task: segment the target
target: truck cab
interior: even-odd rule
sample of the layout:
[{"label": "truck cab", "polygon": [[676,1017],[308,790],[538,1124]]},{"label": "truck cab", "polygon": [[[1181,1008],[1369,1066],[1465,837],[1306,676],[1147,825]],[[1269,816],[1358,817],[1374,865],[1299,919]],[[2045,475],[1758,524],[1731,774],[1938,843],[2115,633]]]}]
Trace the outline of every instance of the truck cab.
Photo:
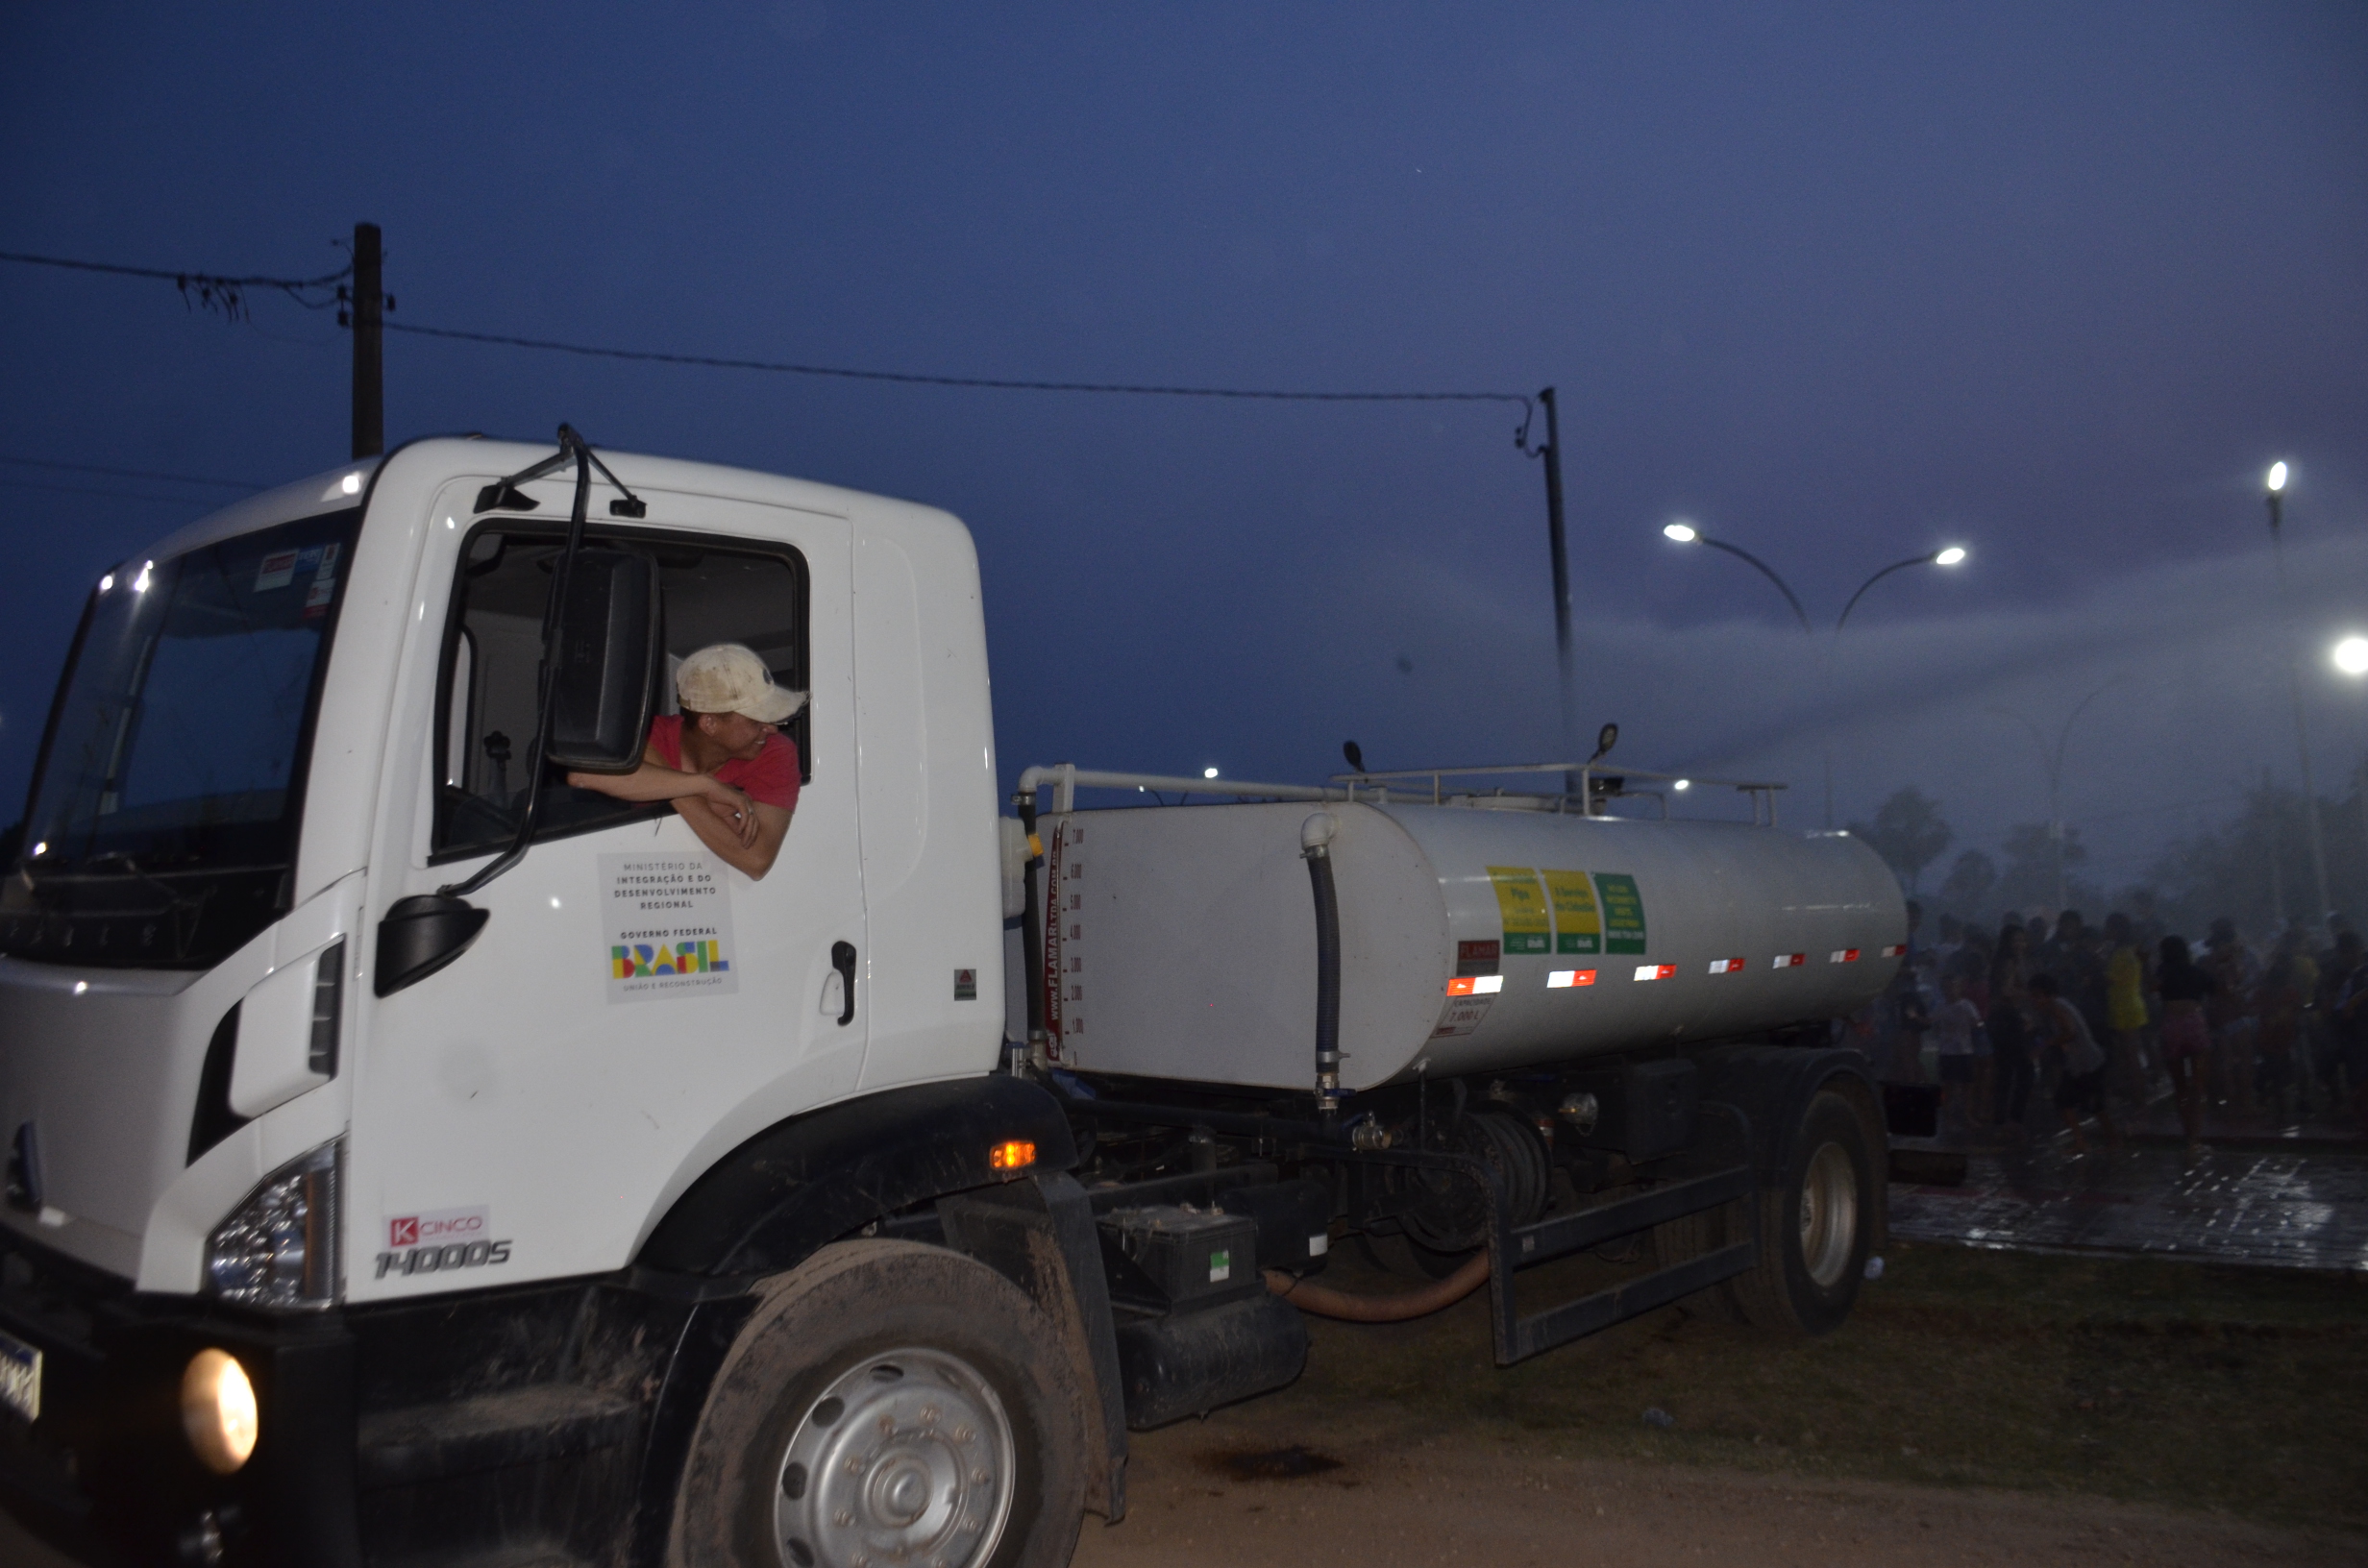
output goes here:
[{"label": "truck cab", "polygon": [[[28,1303],[91,1286],[195,1327],[213,1313],[266,1341],[460,1287],[506,1289],[626,1270],[690,1188],[758,1132],[831,1103],[989,1072],[1003,1038],[1003,938],[993,741],[975,552],[958,521],[927,507],[715,466],[610,456],[639,504],[589,521],[583,539],[652,562],[665,665],[716,642],[745,645],[807,702],[787,727],[802,772],[793,823],[768,874],[755,880],[705,852],[676,810],[550,783],[523,860],[474,896],[482,929],[431,979],[388,990],[376,939],[390,907],[459,881],[512,846],[525,807],[548,602],[570,526],[568,476],[520,481],[485,510],[480,495],[548,451],[480,440],[432,440],[252,498],[113,567],[92,590],[49,722],[16,861],[0,898],[0,1131],[9,1144],[7,1228]],[[78,1380],[124,1362],[86,1345],[50,1348],[23,1377],[34,1433],[14,1458],[69,1502],[108,1460],[66,1439]],[[234,1497],[159,1523],[146,1538],[239,1539]],[[286,1418],[258,1370],[261,1469]]]}]

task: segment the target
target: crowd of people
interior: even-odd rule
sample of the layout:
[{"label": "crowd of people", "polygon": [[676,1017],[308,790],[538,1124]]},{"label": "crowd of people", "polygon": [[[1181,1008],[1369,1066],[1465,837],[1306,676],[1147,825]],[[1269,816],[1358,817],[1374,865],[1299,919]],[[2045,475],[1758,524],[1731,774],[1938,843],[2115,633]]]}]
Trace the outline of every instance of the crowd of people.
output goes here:
[{"label": "crowd of people", "polygon": [[2019,1138],[2060,1121],[2076,1152],[2088,1150],[2090,1124],[2118,1146],[2122,1124],[2165,1096],[2177,1102],[2190,1155],[2201,1154],[2208,1108],[2289,1120],[2312,1114],[2349,1114],[2368,1128],[2368,959],[2360,935],[2342,915],[2331,916],[2324,947],[2291,924],[2256,948],[2228,918],[2213,920],[2200,949],[2147,919],[2116,911],[2096,927],[2069,909],[2057,917],[2008,915],[1995,929],[1943,915],[1936,941],[1922,941],[1920,909],[1911,902],[1909,954],[1889,992],[1859,1028],[1887,1082],[1939,1083],[1943,1122],[1951,1131]]}]

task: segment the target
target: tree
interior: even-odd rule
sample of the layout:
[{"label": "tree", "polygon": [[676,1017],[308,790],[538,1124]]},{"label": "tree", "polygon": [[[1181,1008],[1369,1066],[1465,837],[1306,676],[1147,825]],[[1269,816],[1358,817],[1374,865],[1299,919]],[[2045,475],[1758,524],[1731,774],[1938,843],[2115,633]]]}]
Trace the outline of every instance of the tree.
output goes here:
[{"label": "tree", "polygon": [[1991,857],[1980,849],[1969,849],[1961,853],[1953,863],[1936,895],[1940,910],[1970,920],[1986,912],[1988,898],[1998,880],[1998,869]]},{"label": "tree", "polygon": [[1916,892],[1921,870],[1940,854],[1954,839],[1953,830],[1939,815],[1939,805],[1912,784],[1897,791],[1879,807],[1872,825],[1852,822],[1848,831],[1865,840],[1907,884],[1911,894]]}]

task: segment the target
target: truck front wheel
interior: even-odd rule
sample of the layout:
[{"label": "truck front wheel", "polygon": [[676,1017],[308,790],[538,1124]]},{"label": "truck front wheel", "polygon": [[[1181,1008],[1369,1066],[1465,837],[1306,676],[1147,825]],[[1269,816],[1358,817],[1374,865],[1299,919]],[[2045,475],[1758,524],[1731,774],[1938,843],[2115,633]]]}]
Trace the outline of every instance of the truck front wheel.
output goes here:
[{"label": "truck front wheel", "polygon": [[677,1504],[674,1561],[748,1568],[843,1568],[898,1563],[965,1568],[1030,1568],[1068,1562],[1082,1518],[1084,1444],[1078,1401],[1053,1326],[1015,1286],[980,1262],[942,1248],[870,1239],[831,1246],[785,1278],[743,1329],[703,1410]]},{"label": "truck front wheel", "polygon": [[1794,1335],[1821,1335],[1839,1327],[1854,1306],[1874,1232],[1873,1204],[1881,1201],[1863,1123],[1842,1095],[1824,1090],[1813,1096],[1805,1112],[1781,1181],[1761,1193],[1761,1256],[1754,1267],[1730,1282],[1736,1301],[1748,1320],[1761,1328]]}]

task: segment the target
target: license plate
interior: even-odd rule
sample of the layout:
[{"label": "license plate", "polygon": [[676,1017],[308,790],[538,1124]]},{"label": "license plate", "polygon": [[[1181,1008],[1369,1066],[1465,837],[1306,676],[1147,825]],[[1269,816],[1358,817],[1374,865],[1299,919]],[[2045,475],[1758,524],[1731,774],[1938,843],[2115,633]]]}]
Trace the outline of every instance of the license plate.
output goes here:
[{"label": "license plate", "polygon": [[37,1420],[40,1412],[42,1351],[0,1332],[0,1402],[29,1422]]}]

